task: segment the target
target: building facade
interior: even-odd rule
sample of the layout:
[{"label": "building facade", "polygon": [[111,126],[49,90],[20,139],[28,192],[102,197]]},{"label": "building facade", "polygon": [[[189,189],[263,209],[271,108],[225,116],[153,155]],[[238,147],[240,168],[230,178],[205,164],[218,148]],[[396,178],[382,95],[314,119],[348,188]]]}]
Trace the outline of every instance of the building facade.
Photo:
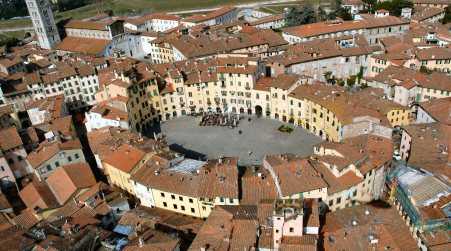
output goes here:
[{"label": "building facade", "polygon": [[40,46],[45,49],[52,49],[56,44],[60,42],[60,38],[53,15],[50,3],[46,0],[27,0],[26,2],[29,14],[32,20],[33,26],[37,35]]}]

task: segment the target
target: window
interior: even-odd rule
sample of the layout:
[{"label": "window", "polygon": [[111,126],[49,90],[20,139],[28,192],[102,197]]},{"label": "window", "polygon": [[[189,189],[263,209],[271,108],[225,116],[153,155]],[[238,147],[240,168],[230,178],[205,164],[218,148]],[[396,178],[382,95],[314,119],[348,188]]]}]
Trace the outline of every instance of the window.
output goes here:
[{"label": "window", "polygon": [[338,199],[337,197],[336,203],[339,204],[341,203],[341,197],[339,197]]},{"label": "window", "polygon": [[202,206],[203,211],[206,211],[206,207],[204,206]]},{"label": "window", "polygon": [[47,165],[46,167],[48,171],[51,171],[52,167],[51,169],[51,165]]},{"label": "window", "polygon": [[333,200],[329,201],[329,206],[330,208],[333,204]]},{"label": "window", "polygon": [[195,213],[195,209],[193,208],[191,208],[191,212],[194,213]]},{"label": "window", "polygon": [[58,161],[56,161],[55,164],[56,167],[59,167],[60,165]]},{"label": "window", "polygon": [[224,203],[222,202],[224,202],[224,198],[222,197],[220,197],[220,202]]},{"label": "window", "polygon": [[166,207],[167,207],[167,203],[165,202],[163,202],[163,206]]},{"label": "window", "polygon": [[294,228],[292,227],[290,227],[289,230],[290,233],[293,233],[294,232]]},{"label": "window", "polygon": [[75,153],[75,159],[79,159],[79,154],[77,153]]},{"label": "window", "polygon": [[173,208],[175,209],[179,209],[178,208],[176,204],[173,204]]},{"label": "window", "polygon": [[185,211],[185,206],[182,205],[181,208],[182,211]]},{"label": "window", "polygon": [[183,201],[183,197],[181,196],[179,196],[179,200],[182,201]]},{"label": "window", "polygon": [[0,168],[2,172],[5,171],[4,167],[2,166],[0,166]]},{"label": "window", "polygon": [[191,203],[193,203],[193,199],[190,198],[189,201]]},{"label": "window", "polygon": [[175,199],[175,195],[171,195],[171,198],[174,199]]},{"label": "window", "polygon": [[72,157],[70,156],[68,156],[67,159],[70,163],[72,161]]},{"label": "window", "polygon": [[164,193],[160,193],[161,197],[165,197],[165,194]]}]

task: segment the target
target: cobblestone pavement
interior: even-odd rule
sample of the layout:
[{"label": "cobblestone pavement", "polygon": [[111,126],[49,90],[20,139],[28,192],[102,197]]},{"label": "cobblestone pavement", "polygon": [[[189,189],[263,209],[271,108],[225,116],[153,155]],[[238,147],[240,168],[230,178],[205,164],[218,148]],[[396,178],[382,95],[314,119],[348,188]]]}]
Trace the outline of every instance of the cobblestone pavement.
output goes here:
[{"label": "cobblestone pavement", "polygon": [[[313,151],[313,145],[322,141],[320,138],[297,126],[291,134],[279,132],[277,128],[284,123],[275,120],[252,117],[250,123],[246,117],[242,120],[237,128],[232,129],[225,127],[201,127],[198,125],[200,121],[200,117],[180,117],[161,124],[162,133],[167,136],[167,140],[170,145],[175,144],[186,149],[206,155],[209,158],[216,158],[220,156],[239,156],[239,165],[245,165],[260,164],[262,159],[266,154],[289,153],[297,154],[300,156],[309,156]],[[238,134],[240,129],[243,134]]]}]

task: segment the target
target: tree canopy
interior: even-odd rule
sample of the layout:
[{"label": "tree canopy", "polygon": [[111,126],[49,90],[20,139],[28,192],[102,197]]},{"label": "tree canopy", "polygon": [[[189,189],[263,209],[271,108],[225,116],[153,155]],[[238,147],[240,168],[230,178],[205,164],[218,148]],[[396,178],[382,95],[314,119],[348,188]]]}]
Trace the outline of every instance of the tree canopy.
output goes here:
[{"label": "tree canopy", "polygon": [[384,9],[390,12],[390,15],[399,16],[401,15],[401,11],[402,9],[407,7],[409,8],[413,8],[413,4],[411,1],[407,0],[393,0],[391,1],[387,1],[379,2],[374,5],[374,10],[377,10]]},{"label": "tree canopy", "polygon": [[306,5],[298,7],[298,6],[290,8],[286,16],[286,20],[287,26],[293,26],[312,23],[316,22],[316,16],[315,11],[311,5],[307,4]]}]

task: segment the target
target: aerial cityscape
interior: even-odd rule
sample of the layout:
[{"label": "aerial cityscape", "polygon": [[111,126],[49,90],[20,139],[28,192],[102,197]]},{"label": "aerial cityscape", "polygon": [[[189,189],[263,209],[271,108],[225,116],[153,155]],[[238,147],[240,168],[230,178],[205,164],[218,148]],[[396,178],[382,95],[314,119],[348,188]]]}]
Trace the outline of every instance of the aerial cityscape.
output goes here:
[{"label": "aerial cityscape", "polygon": [[451,251],[451,0],[59,0],[0,0],[0,250],[47,251],[343,251]]}]

